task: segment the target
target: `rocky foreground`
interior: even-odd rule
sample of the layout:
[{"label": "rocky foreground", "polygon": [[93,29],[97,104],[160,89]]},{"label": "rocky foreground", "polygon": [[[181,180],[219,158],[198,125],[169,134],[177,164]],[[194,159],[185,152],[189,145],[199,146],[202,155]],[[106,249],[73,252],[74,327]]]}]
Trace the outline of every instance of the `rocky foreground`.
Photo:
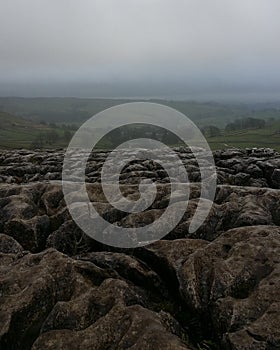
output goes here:
[{"label": "rocky foreground", "polygon": [[[105,246],[83,234],[73,221],[65,205],[60,182],[64,151],[0,151],[0,348],[10,350],[97,349],[235,349],[280,349],[280,155],[270,150],[231,150],[214,152],[218,178],[215,202],[205,222],[195,233],[190,233],[188,229],[200,195],[200,172],[192,155],[186,149],[176,149],[186,168],[191,182],[191,198],[183,219],[164,239],[148,246],[125,250]],[[168,204],[169,185],[166,173],[151,160],[129,163],[120,177],[122,192],[127,197],[137,192],[139,178],[149,178],[157,182],[158,193],[155,201],[145,212],[128,214],[115,209],[106,201],[100,183],[100,172],[107,152],[94,152],[89,160],[86,172],[86,178],[89,197],[100,213],[108,222],[127,227],[146,225],[161,216]]]}]

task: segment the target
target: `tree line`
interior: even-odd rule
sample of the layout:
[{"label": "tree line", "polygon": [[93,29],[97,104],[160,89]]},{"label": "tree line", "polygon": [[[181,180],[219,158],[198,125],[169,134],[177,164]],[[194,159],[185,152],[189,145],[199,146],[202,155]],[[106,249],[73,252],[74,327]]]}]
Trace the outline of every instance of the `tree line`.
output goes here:
[{"label": "tree line", "polygon": [[31,149],[38,149],[54,145],[55,144],[60,141],[63,142],[69,142],[74,134],[69,130],[67,129],[65,130],[62,131],[64,132],[60,135],[56,130],[52,130],[42,133],[44,132],[39,133],[32,142],[31,145]]},{"label": "tree line", "polygon": [[[252,118],[253,117],[248,117],[246,118],[238,119],[233,122],[227,124],[225,127],[224,131],[227,132],[237,131],[249,129],[260,129],[265,127],[267,123],[264,119]],[[205,137],[214,137],[221,136],[222,132],[222,129],[218,128],[219,127],[212,125],[211,125],[201,128],[201,130]]]}]

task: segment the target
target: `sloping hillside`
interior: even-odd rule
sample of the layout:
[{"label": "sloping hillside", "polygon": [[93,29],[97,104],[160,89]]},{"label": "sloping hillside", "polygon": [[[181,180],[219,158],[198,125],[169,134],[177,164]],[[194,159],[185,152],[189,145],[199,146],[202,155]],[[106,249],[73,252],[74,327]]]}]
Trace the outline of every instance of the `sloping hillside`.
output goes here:
[{"label": "sloping hillside", "polygon": [[64,131],[62,128],[55,126],[53,127],[45,123],[40,123],[36,122],[17,116],[4,112],[0,112],[0,148],[36,148],[36,141],[38,144],[39,140],[44,147],[45,143],[48,147],[58,147],[65,146],[66,143],[63,137],[64,135]]}]

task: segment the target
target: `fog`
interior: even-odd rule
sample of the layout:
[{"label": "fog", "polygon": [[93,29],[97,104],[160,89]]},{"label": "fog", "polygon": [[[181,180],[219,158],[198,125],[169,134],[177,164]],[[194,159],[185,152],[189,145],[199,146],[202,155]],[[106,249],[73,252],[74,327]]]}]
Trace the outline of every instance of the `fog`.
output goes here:
[{"label": "fog", "polygon": [[276,0],[211,0],[84,0],[79,2],[74,0],[1,0],[0,8],[0,96],[67,96],[90,97],[155,97],[203,99],[277,99],[280,94],[280,47],[279,43],[280,25],[280,2]]}]

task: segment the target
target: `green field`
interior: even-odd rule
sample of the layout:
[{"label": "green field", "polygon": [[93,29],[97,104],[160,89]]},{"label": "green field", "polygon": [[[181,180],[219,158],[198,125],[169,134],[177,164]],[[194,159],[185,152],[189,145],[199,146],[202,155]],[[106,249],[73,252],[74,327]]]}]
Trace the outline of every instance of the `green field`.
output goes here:
[{"label": "green field", "polygon": [[212,137],[208,137],[208,142],[211,148],[215,150],[216,149],[228,148],[232,147],[241,148],[264,147],[272,148],[280,152],[280,122],[278,121],[267,127],[260,129],[248,130],[244,130],[237,132],[222,132],[221,136]]},{"label": "green field", "polygon": [[[78,127],[85,120],[96,113],[114,105],[126,102],[131,102],[131,100],[97,99],[51,98],[26,99],[22,98],[0,98],[0,121],[0,148],[36,148],[36,140],[44,139],[39,148],[55,148],[66,147],[74,131],[73,127]],[[150,100],[154,102],[165,104],[182,112],[188,116],[201,128],[211,125],[220,127],[220,136],[210,137],[206,136],[212,150],[234,147],[238,148],[267,147],[272,148],[280,152],[280,108],[276,105],[257,104],[253,105],[224,105],[216,103],[205,103],[185,101]],[[224,130],[225,126],[239,118],[247,118],[250,117],[263,119],[267,122],[265,127],[258,129],[251,129],[228,132]],[[102,146],[110,149],[110,143],[106,139]],[[49,143],[54,133],[56,137]],[[68,132],[68,138],[64,136]]]},{"label": "green field", "polygon": [[4,112],[0,112],[0,148],[32,148],[32,143],[38,138],[42,136],[47,139],[50,134],[54,132],[59,136],[56,142],[52,144],[46,144],[46,147],[51,148],[65,147],[67,143],[63,138],[64,130],[60,127],[53,128],[48,125],[38,123],[19,117]]}]

